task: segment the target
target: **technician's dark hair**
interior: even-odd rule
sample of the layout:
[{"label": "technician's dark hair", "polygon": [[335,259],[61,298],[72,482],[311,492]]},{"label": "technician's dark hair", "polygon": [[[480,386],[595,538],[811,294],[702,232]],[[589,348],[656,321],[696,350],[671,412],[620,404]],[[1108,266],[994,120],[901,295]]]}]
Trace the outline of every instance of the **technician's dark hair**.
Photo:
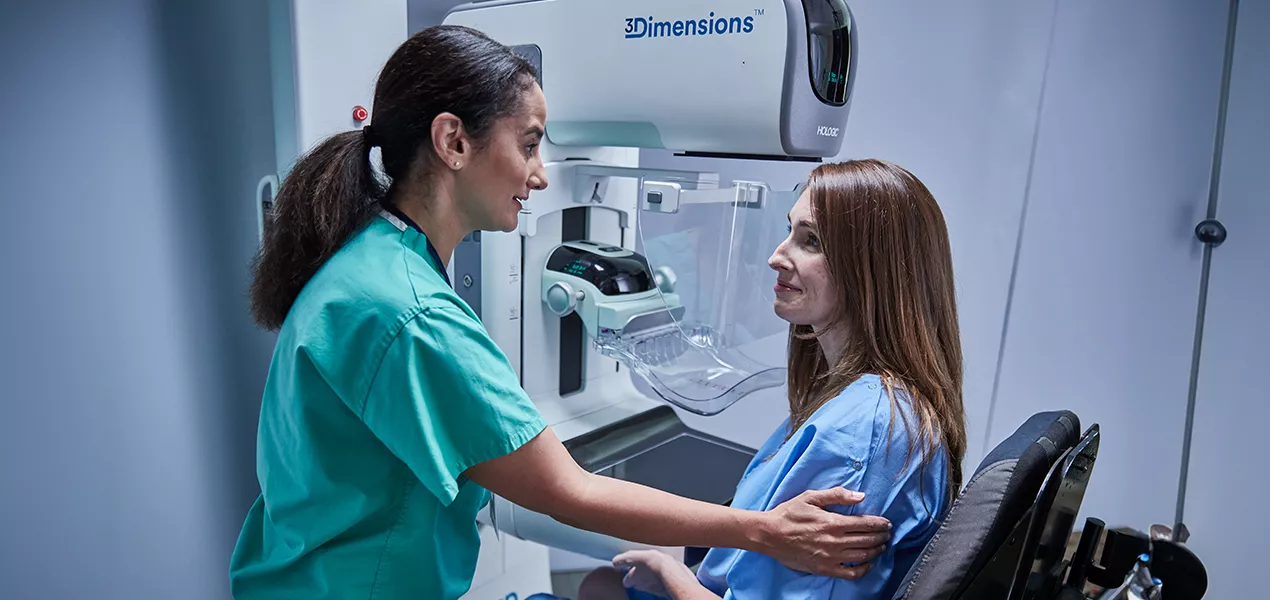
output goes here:
[{"label": "technician's dark hair", "polygon": [[[424,184],[436,157],[431,138],[432,123],[439,114],[450,113],[460,118],[467,133],[478,144],[486,139],[493,123],[520,110],[523,94],[537,83],[534,67],[507,47],[474,29],[444,25],[422,30],[403,43],[385,64],[377,81],[373,103],[373,125],[362,131],[342,132],[325,140],[296,163],[280,188],[259,254],[254,263],[250,294],[253,319],[268,330],[279,330],[300,292],[321,266],[376,214],[378,203],[392,196],[393,188],[412,179]],[[370,150],[379,145],[386,183],[371,167]]]}]

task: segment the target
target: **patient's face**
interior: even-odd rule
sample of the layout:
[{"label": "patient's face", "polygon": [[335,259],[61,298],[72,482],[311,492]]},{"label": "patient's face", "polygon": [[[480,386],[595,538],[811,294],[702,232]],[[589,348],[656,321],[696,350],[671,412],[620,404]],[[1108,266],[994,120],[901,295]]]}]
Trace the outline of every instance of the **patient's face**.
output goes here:
[{"label": "patient's face", "polygon": [[819,330],[832,322],[835,307],[838,303],[837,293],[831,283],[826,260],[822,250],[821,235],[813,218],[809,192],[804,192],[789,213],[789,235],[777,248],[769,260],[769,265],[777,274],[775,286],[776,297],[774,308],[777,315],[789,323],[797,325],[809,325]]}]

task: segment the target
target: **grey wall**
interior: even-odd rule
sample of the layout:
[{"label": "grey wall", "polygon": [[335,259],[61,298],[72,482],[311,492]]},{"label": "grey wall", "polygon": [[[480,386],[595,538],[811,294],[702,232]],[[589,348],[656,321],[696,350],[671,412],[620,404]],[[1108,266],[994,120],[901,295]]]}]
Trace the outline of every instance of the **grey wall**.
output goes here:
[{"label": "grey wall", "polygon": [[1199,249],[1192,232],[1206,205],[1226,33],[1226,2],[1140,0],[1136,2],[1062,2],[1058,12],[1028,204],[990,434],[1000,440],[1037,410],[1065,408],[1078,413],[1084,426],[1099,422],[1103,436],[1099,457],[1083,512],[1105,519],[1109,525],[1145,528],[1152,523],[1170,523],[1174,515],[1200,270]]},{"label": "grey wall", "polygon": [[1270,71],[1270,2],[1241,2],[1239,12],[1217,215],[1230,231],[1229,239],[1213,252],[1185,515],[1184,519],[1194,533],[1192,544],[1209,569],[1211,598],[1249,598],[1263,596],[1259,558],[1270,534],[1270,522],[1261,517],[1265,499],[1270,493],[1270,470],[1265,465],[1265,424],[1270,421],[1270,394],[1264,382],[1270,366],[1270,316],[1270,175]]},{"label": "grey wall", "polygon": [[59,1],[9,5],[0,26],[5,134],[0,140],[0,193],[5,211],[0,257],[1,304],[0,416],[0,530],[0,597],[8,599],[222,599],[228,597],[227,559],[255,489],[253,444],[258,400],[273,340],[250,327],[245,308],[246,267],[254,249],[255,221],[249,205],[257,178],[274,169],[264,6],[255,2]]}]

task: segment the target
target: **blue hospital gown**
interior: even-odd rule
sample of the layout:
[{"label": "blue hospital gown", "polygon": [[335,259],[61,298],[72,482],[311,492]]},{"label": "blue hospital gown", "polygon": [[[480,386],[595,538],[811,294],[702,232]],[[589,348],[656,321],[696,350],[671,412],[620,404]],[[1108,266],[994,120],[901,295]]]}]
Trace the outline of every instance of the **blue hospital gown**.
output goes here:
[{"label": "blue hospital gown", "polygon": [[[752,510],[769,510],[805,491],[840,486],[865,493],[867,498],[857,506],[833,508],[840,513],[881,515],[892,522],[892,538],[886,551],[873,561],[873,567],[862,579],[851,581],[796,572],[761,554],[733,549],[712,549],[704,560],[697,576],[703,585],[726,599],[889,599],[937,527],[950,501],[947,482],[947,453],[940,447],[938,455],[923,469],[920,449],[915,449],[909,464],[905,466],[909,437],[901,415],[897,414],[887,450],[888,428],[891,422],[892,403],[878,375],[866,375],[855,381],[813,415],[787,443],[788,418],[760,448],[738,486],[732,506]],[[907,397],[898,388],[895,393],[901,409],[915,423]]]}]

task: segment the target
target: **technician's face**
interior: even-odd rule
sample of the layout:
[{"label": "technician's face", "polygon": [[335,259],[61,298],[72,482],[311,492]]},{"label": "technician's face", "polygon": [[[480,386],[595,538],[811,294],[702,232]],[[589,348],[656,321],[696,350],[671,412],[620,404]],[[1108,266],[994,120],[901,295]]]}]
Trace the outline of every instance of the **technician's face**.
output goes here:
[{"label": "technician's face", "polygon": [[820,234],[812,215],[809,192],[804,192],[789,213],[790,234],[777,248],[768,261],[769,266],[777,272],[775,309],[776,315],[793,325],[809,325],[818,330],[828,326],[833,320],[834,308],[838,301],[836,292],[832,286],[826,260],[822,250]]},{"label": "technician's face", "polygon": [[528,198],[530,191],[546,189],[548,183],[538,149],[545,130],[546,112],[546,101],[541,89],[535,84],[523,94],[521,110],[495,123],[483,150],[475,155],[471,165],[462,170],[459,182],[460,206],[468,209],[470,224],[474,229],[509,232],[516,229],[522,201]]}]

